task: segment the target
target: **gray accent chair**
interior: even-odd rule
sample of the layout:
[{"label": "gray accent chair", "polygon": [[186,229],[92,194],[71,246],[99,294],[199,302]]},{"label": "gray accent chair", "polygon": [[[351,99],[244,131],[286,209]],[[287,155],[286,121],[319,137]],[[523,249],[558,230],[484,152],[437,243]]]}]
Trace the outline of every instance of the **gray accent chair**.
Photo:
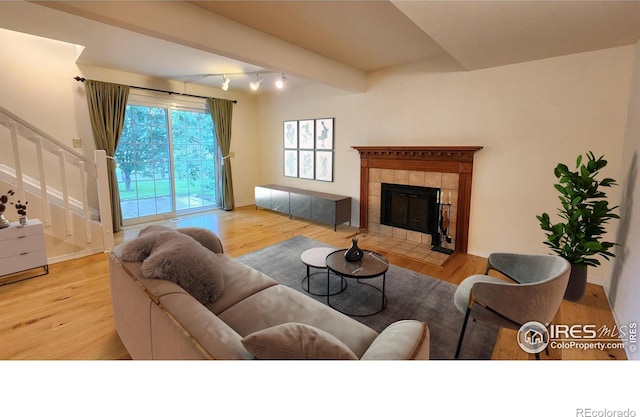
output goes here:
[{"label": "gray accent chair", "polygon": [[[536,255],[505,253],[494,253],[489,256],[485,275],[474,275],[467,278],[459,285],[454,295],[454,304],[465,316],[458,343],[455,358],[459,356],[469,318],[486,323],[517,330],[524,324],[531,321],[536,321],[546,326],[550,324],[560,307],[568,282],[570,271],[570,263],[563,258],[555,255]],[[488,275],[490,270],[496,270],[508,279]]]}]

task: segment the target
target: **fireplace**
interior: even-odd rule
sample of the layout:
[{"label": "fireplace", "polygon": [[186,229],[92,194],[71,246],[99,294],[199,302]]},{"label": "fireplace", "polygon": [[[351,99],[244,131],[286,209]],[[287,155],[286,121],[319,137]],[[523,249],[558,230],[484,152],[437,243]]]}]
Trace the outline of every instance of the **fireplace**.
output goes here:
[{"label": "fireplace", "polygon": [[444,236],[449,247],[458,252],[467,253],[470,212],[474,153],[480,150],[482,146],[352,146],[360,153],[360,228],[387,236],[438,245],[440,241],[431,242],[434,236],[426,233],[384,225],[381,221],[382,196],[381,189],[382,183],[439,188],[446,211],[448,224]]},{"label": "fireplace", "polygon": [[380,223],[386,225],[433,235],[438,233],[439,196],[441,189],[429,187],[422,187],[406,185],[381,183],[381,212]]}]

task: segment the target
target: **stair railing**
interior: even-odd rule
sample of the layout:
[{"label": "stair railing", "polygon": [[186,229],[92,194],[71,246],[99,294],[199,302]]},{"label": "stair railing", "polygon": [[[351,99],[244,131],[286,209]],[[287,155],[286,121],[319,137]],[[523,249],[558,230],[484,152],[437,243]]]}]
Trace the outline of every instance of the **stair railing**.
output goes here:
[{"label": "stair railing", "polygon": [[53,175],[51,164],[45,164],[45,151],[57,158],[57,164],[61,181],[61,190],[66,235],[70,236],[74,233],[72,219],[72,207],[71,203],[69,173],[76,171],[80,184],[74,188],[80,190],[81,213],[83,218],[85,239],[88,244],[92,242],[90,206],[87,187],[90,183],[87,178],[91,179],[96,186],[98,201],[99,222],[101,227],[105,251],[111,249],[114,243],[111,219],[110,201],[108,187],[108,177],[105,151],[100,150],[94,151],[94,161],[83,155],[0,105],[0,124],[8,128],[10,132],[10,139],[13,151],[13,168],[15,172],[16,189],[17,199],[25,201],[25,188],[23,166],[21,151],[25,148],[18,143],[25,140],[35,145],[35,152],[38,176],[43,222],[45,227],[51,225],[51,215],[49,201],[49,191],[47,187],[47,175]]}]

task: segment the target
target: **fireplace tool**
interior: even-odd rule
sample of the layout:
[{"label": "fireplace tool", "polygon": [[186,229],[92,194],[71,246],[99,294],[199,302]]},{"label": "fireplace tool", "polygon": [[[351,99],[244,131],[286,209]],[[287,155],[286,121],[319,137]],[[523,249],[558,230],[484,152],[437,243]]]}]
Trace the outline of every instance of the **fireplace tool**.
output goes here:
[{"label": "fireplace tool", "polygon": [[437,241],[437,246],[435,246],[431,249],[434,251],[447,254],[451,254],[455,251],[442,245],[445,243],[449,244],[453,241],[449,233],[450,221],[451,209],[451,203],[444,203],[443,204],[441,200],[439,204],[440,209],[439,222],[439,235]]}]

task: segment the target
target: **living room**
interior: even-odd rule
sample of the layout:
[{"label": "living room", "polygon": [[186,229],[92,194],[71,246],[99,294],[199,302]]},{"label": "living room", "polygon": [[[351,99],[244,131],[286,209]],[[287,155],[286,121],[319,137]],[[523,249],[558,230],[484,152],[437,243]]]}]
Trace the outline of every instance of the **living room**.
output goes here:
[{"label": "living room", "polygon": [[[232,158],[236,206],[252,205],[255,185],[274,183],[351,196],[356,202],[359,197],[359,156],[352,146],[394,145],[433,146],[483,146],[475,155],[468,253],[484,257],[498,251],[548,253],[536,215],[554,211],[558,205],[553,169],[559,161],[571,166],[578,155],[591,151],[608,159],[605,175],[617,179],[620,185],[607,191],[612,206],[619,205],[622,219],[608,229],[610,240],[620,243],[614,259],[589,270],[589,281],[603,286],[618,324],[638,322],[640,314],[636,301],[639,291],[636,272],[640,267],[637,257],[638,229],[632,208],[638,189],[637,156],[640,140],[640,43],[634,42],[471,70],[467,69],[447,54],[361,74],[364,85],[360,92],[316,82],[274,93],[254,95],[250,93],[193,85],[188,86],[191,93],[238,100],[234,108]],[[0,58],[3,76],[0,82],[1,105],[61,140],[83,138],[83,152],[90,154],[93,146],[84,88],[72,78],[77,75],[98,80],[154,88],[182,91],[185,83],[160,79],[121,70],[77,63],[77,47],[52,40],[41,40],[2,29],[0,34],[3,46]],[[282,172],[282,124],[285,120],[331,117],[335,120],[334,181],[328,183],[283,177]],[[0,27],[15,30],[21,25],[48,26],[36,18],[30,23],[11,20],[12,12],[39,16],[41,5],[27,4],[28,10],[1,13]],[[358,203],[352,206],[352,224],[359,225]],[[209,48],[223,48],[211,38]],[[638,359],[637,353],[628,352],[629,359]],[[187,30],[181,41],[189,42]],[[52,39],[56,30],[48,29]]]}]

